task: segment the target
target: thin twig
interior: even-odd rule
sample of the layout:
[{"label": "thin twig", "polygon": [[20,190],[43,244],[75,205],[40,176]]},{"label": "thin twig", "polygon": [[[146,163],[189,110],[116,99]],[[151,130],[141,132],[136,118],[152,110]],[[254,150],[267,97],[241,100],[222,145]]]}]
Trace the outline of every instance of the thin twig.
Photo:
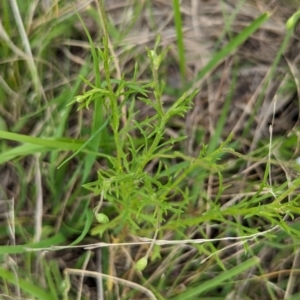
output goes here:
[{"label": "thin twig", "polygon": [[94,278],[98,278],[101,277],[106,279],[110,279],[114,281],[130,287],[135,289],[143,293],[149,297],[150,299],[157,300],[157,299],[153,293],[148,289],[140,285],[130,281],[125,280],[121,278],[116,277],[102,273],[100,274],[97,272],[82,270],[66,268],[64,272],[67,274],[80,275],[89,276]]},{"label": "thin twig", "polygon": [[247,236],[235,237],[229,237],[210,239],[196,239],[174,240],[158,240],[149,238],[141,237],[134,237],[140,240],[139,242],[115,243],[108,243],[102,242],[88,245],[66,246],[53,246],[45,248],[36,248],[24,247],[25,250],[30,251],[53,250],[57,250],[77,248],[82,248],[86,250],[105,247],[126,246],[145,245],[153,243],[157,245],[164,245],[197,244],[210,243],[214,242],[223,241],[227,241],[231,240],[236,241],[251,240],[254,238],[265,235],[280,228],[281,227],[277,226],[277,225],[265,231],[252,234]]},{"label": "thin twig", "polygon": [[36,199],[35,220],[35,232],[34,241],[36,242],[40,241],[42,230],[43,207],[43,203],[42,182],[40,169],[39,156],[39,155],[35,155],[36,163],[35,179],[36,191]]},{"label": "thin twig", "polygon": [[[81,299],[82,290],[84,277],[84,273],[82,273],[80,277],[78,290],[76,299],[79,300]],[[87,267],[88,263],[90,259],[91,253],[90,249],[88,252],[87,250],[87,255],[84,261],[82,268],[83,271],[85,271]]]},{"label": "thin twig", "polygon": [[[102,249],[99,248],[95,250],[96,252],[96,271],[100,274],[102,274]],[[98,276],[100,277],[97,277],[97,300],[104,300],[103,285],[102,276]]]},{"label": "thin twig", "polygon": [[30,44],[24,26],[20,13],[17,2],[16,0],[11,0],[10,2],[15,20],[18,28],[23,45],[28,59],[27,58],[29,68],[31,72],[32,78],[34,82],[35,87],[38,94],[43,93],[40,81],[39,80],[38,72],[34,62]]}]

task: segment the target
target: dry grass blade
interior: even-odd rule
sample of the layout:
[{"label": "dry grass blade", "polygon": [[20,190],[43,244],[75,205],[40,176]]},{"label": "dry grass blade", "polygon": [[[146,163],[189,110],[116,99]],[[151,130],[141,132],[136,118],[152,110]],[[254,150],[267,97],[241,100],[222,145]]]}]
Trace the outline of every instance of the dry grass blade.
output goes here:
[{"label": "dry grass blade", "polygon": [[[51,1],[46,0],[24,1],[11,0],[0,5],[0,100],[0,180],[0,198],[15,200],[10,209],[0,214],[0,256],[2,260],[0,290],[5,292],[6,298],[93,299],[177,299],[208,298],[266,300],[300,298],[298,241],[300,234],[299,202],[300,168],[295,159],[300,156],[299,130],[300,100],[298,19],[300,15],[292,1],[199,0],[173,1],[162,0],[126,1],[117,0]],[[195,86],[202,88],[194,93]]]},{"label": "dry grass blade", "polygon": [[96,272],[74,269],[70,269],[68,268],[64,270],[65,274],[71,275],[90,276],[88,277],[98,278],[102,278],[114,281],[115,283],[119,283],[125,286],[127,286],[136,290],[146,295],[151,299],[153,300],[157,300],[157,299],[153,293],[149,290],[144,287],[133,282],[128,281],[121,278],[119,278],[105,274],[100,274]]}]

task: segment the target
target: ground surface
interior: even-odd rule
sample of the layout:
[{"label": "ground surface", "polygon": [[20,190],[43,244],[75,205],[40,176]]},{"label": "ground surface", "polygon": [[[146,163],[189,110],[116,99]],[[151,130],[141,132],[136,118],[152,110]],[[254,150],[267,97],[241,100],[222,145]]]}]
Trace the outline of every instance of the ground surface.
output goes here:
[{"label": "ground surface", "polygon": [[[144,143],[142,131],[132,121],[141,122],[157,114],[156,107],[142,100],[142,89],[129,96],[123,94],[117,99],[120,104],[120,134],[115,141],[113,127],[103,135],[94,149],[83,145],[97,130],[96,104],[91,103],[88,109],[77,110],[79,103],[69,105],[75,97],[92,89],[88,82],[98,81],[86,29],[96,46],[103,50],[103,27],[99,5],[91,1],[19,1],[17,12],[10,3],[0,4],[0,100],[0,182],[1,244],[12,246],[0,248],[1,270],[0,294],[3,299],[38,299],[42,297],[32,285],[47,292],[48,299],[156,299],[298,299],[300,291],[298,180],[299,168],[296,163],[299,152],[299,31],[299,23],[281,53],[287,35],[286,22],[297,9],[297,1],[251,1],[183,0],[180,5],[184,50],[184,60],[180,55],[172,1],[116,1],[105,1],[108,24],[111,60],[109,64],[110,78],[131,81],[137,64],[136,82],[141,87],[154,80],[148,50],[153,48],[159,34],[158,54],[169,47],[158,71],[159,80],[166,83],[161,99],[166,112],[185,91],[198,89],[186,114],[168,120],[158,146],[171,139],[186,136],[168,152],[152,157],[138,173],[143,157],[134,155],[125,136],[130,135],[137,150]],[[100,180],[98,170],[111,171],[115,162],[107,157],[118,157],[118,142],[126,153],[122,162],[129,170],[122,178],[118,171],[105,174],[106,178],[118,178],[105,194],[102,210],[110,219],[109,225],[99,224],[92,213],[102,195],[104,180],[95,185],[85,185]],[[246,27],[265,12],[271,12],[270,17],[244,42],[223,55],[203,76],[199,76],[207,64]],[[150,248],[140,237],[152,239],[157,231],[158,241],[151,251],[148,264],[141,273],[134,265]],[[110,118],[110,109],[107,103],[102,108],[103,114],[98,125]],[[106,78],[105,63],[100,59],[98,64],[102,83]],[[147,86],[147,98],[155,103],[153,86]],[[108,243],[107,247],[89,249],[85,245],[93,245],[99,242]],[[146,133],[159,124],[159,119],[152,119]],[[195,162],[195,167],[186,171],[184,162]],[[18,25],[18,11],[24,28],[24,35]],[[175,185],[170,182],[183,175],[184,180]],[[167,213],[155,218],[164,207],[168,207]],[[58,169],[75,150],[79,152]],[[139,206],[148,196],[150,206]],[[39,248],[38,252],[26,251],[32,246]],[[113,90],[117,93],[119,83],[114,82]],[[189,239],[208,239],[193,243]],[[102,153],[96,159],[92,151]],[[222,146],[231,134],[231,140]],[[149,142],[156,139],[149,135]],[[119,196],[117,187],[124,195]],[[170,210],[166,203],[172,203]]]}]

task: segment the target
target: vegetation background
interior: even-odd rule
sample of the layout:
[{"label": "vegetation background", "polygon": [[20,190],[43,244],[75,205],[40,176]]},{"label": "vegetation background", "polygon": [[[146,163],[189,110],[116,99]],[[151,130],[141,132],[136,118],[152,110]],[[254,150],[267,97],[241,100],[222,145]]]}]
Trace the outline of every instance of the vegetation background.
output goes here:
[{"label": "vegetation background", "polygon": [[76,0],[5,0],[0,3],[0,225],[0,299],[192,299],[213,300],[300,299],[299,145],[300,45],[298,20],[300,13],[298,1],[220,0],[112,0],[108,1]]}]

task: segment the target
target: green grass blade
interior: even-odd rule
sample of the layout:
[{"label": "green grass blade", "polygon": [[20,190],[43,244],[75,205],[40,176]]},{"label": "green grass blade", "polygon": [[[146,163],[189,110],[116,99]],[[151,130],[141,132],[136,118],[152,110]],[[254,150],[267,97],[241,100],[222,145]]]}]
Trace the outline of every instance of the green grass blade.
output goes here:
[{"label": "green grass blade", "polygon": [[211,137],[210,140],[207,150],[207,153],[210,154],[215,150],[217,149],[218,142],[219,142],[226,122],[227,120],[227,115],[229,111],[232,98],[233,98],[233,94],[236,87],[238,72],[239,71],[235,70],[230,88],[230,91],[226,98],[220,115],[217,122],[214,133]]},{"label": "green grass blade", "polygon": [[12,246],[0,246],[0,254],[12,254],[23,253],[28,252],[28,249],[35,249],[46,248],[51,247],[55,245],[59,245],[65,242],[67,238],[61,233],[59,233],[51,238],[45,239],[37,243],[32,243],[20,245]]},{"label": "green grass blade", "polygon": [[29,155],[31,155],[37,153],[42,153],[51,149],[49,148],[38,145],[25,144],[6,151],[0,154],[0,164],[10,161],[18,157],[23,157]]},{"label": "green grass blade", "polygon": [[192,297],[194,297],[201,294],[202,293],[213,288],[215,288],[222,283],[227,280],[232,279],[246,270],[254,266],[260,262],[258,261],[260,261],[258,257],[254,257],[238,265],[227,271],[222,272],[221,274],[199,286],[191,289],[171,299],[175,300],[196,299]]},{"label": "green grass blade", "polygon": [[46,281],[50,291],[53,296],[53,299],[58,300],[59,298],[58,292],[60,292],[55,284],[55,278],[51,272],[50,266],[49,266],[47,258],[42,261],[43,267],[45,274]]},{"label": "green grass blade", "polygon": [[86,142],[82,144],[78,150],[77,150],[61,164],[60,165],[58,168],[59,168],[63,165],[69,161],[79,153],[79,152],[84,150],[89,143],[92,143],[93,139],[97,137],[100,133],[101,131],[105,129],[108,123],[108,120],[106,120],[97,130]]},{"label": "green grass blade", "polygon": [[226,8],[226,4],[224,0],[223,0],[220,2],[222,9],[222,13],[224,21],[224,28],[218,39],[218,40],[215,46],[215,49],[219,49],[218,48],[224,39],[225,35],[228,35],[231,40],[232,37],[232,33],[231,28],[233,23],[237,16],[239,11],[240,11],[244,4],[245,4],[246,0],[240,0],[234,9],[230,14],[231,15],[227,15]]},{"label": "green grass blade", "polygon": [[41,300],[55,300],[56,298],[47,291],[36,286],[30,282],[20,277],[16,278],[15,274],[5,269],[0,267],[0,277],[1,277],[6,280],[15,285],[17,285],[24,291],[35,297],[36,297]]},{"label": "green grass blade", "polygon": [[179,60],[179,65],[182,82],[183,84],[185,81],[185,65],[186,67],[185,59],[185,55],[183,37],[182,26],[180,9],[180,5],[179,0],[173,0],[173,4],[174,20],[176,29],[177,41],[178,52]]},{"label": "green grass blade", "polygon": [[[95,77],[95,86],[101,88],[101,80],[99,68],[99,57],[95,48],[93,40],[88,30],[80,16],[78,15],[81,23],[88,38],[91,49],[94,67]],[[95,102],[91,135],[94,135],[98,130],[104,123],[103,105],[102,101],[101,96],[97,96],[94,102]],[[96,159],[96,155],[90,154],[86,156],[82,179],[83,184],[87,178],[92,167]],[[107,136],[107,132],[103,130],[98,133],[93,139],[90,144],[91,150],[97,151],[101,140],[103,136]]]},{"label": "green grass blade", "polygon": [[298,293],[288,298],[287,300],[299,300],[300,298],[300,293]]},{"label": "green grass blade", "polygon": [[67,142],[60,141],[57,139],[47,139],[36,137],[19,134],[5,131],[0,131],[0,138],[29,144],[42,146],[48,148],[56,149],[61,150],[68,150],[75,151],[79,149],[83,144],[83,142],[76,140],[71,140],[71,139]]},{"label": "green grass blade", "polygon": [[74,241],[69,245],[72,246],[77,244],[86,236],[90,229],[93,221],[93,217],[94,215],[92,211],[91,210],[87,210],[86,212],[86,216],[87,218],[85,226],[80,236]]},{"label": "green grass blade", "polygon": [[[30,155],[36,153],[38,153],[55,150],[66,151],[76,151],[76,155],[79,152],[84,152],[91,155],[97,156],[98,152],[92,151],[90,149],[86,149],[85,147],[93,137],[93,136],[87,141],[76,140],[70,139],[59,139],[55,138],[51,139],[47,139],[38,137],[34,137],[5,131],[0,131],[0,138],[14,141],[23,143],[27,143],[26,144],[6,151],[0,154],[0,164],[11,160],[17,157],[22,156]],[[100,127],[96,133],[100,132],[100,131],[104,129]],[[102,125],[106,127],[106,122]]]},{"label": "green grass blade", "polygon": [[[212,58],[203,68],[198,74],[196,79],[196,83],[202,79],[206,75],[210,72],[230,54],[233,52],[244,42],[266,21],[267,21],[270,16],[270,13],[264,13],[254,21],[234,38],[223,48],[212,57]],[[191,88],[191,84],[190,86],[187,88]]]}]

